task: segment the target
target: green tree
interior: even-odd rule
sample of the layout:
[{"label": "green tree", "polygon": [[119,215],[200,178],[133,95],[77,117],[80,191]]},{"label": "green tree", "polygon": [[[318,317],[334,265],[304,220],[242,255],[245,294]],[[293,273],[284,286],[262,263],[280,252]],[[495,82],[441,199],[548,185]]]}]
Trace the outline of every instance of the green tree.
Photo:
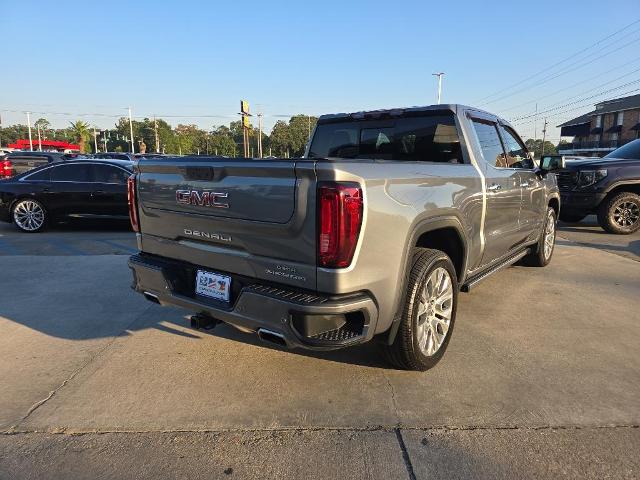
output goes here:
[{"label": "green tree", "polygon": [[289,147],[291,152],[291,156],[299,157],[303,155],[306,146],[312,132],[317,122],[317,118],[312,116],[302,115],[295,115],[289,119],[289,134],[290,142]]},{"label": "green tree", "polygon": [[[525,144],[529,151],[533,152],[536,159],[540,159],[542,155],[543,147],[543,143],[541,139],[528,139]],[[549,141],[544,141],[544,154],[554,154],[558,152],[555,145]]]},{"label": "green tree", "polygon": [[274,155],[282,157],[286,156],[289,149],[290,141],[289,127],[285,121],[278,120],[271,131],[270,140],[271,149]]},{"label": "green tree", "polygon": [[70,122],[71,124],[70,130],[72,135],[73,139],[78,143],[80,152],[86,152],[87,145],[86,143],[90,136],[89,125],[83,121],[79,120],[75,122]]},{"label": "green tree", "polygon": [[41,138],[46,139],[47,137],[47,133],[46,133],[50,128],[51,130],[51,125],[49,121],[47,119],[43,118],[39,118],[39,119],[35,121],[34,126],[36,129],[36,131],[39,127],[41,134]]}]

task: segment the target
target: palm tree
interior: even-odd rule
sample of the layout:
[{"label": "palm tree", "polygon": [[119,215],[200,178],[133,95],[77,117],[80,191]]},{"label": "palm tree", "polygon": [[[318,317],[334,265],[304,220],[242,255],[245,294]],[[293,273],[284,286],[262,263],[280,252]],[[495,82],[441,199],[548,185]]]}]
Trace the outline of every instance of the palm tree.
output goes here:
[{"label": "palm tree", "polygon": [[85,152],[85,143],[90,136],[89,125],[81,120],[75,122],[71,122],[70,132],[74,139],[78,142],[79,146],[80,152]]}]

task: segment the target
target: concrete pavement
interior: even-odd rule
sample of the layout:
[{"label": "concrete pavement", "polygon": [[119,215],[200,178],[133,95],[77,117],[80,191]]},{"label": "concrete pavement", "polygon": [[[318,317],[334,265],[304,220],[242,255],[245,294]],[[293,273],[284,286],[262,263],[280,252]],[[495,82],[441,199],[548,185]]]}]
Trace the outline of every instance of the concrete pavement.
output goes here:
[{"label": "concrete pavement", "polygon": [[[319,354],[280,350],[224,325],[206,333],[189,329],[185,312],[148,303],[129,289],[130,279],[125,256],[6,256],[0,260],[0,348],[6,360],[0,363],[0,429],[0,478],[61,478],[66,477],[127,478],[129,472],[140,478],[158,478],[153,472],[164,471],[167,477],[191,476],[255,478],[326,478],[340,475],[349,478],[514,478],[637,477],[640,415],[640,354],[637,347],[640,336],[640,262],[596,248],[562,241],[551,265],[543,270],[516,266],[493,276],[468,294],[461,294],[457,324],[447,355],[436,369],[423,374],[390,370],[372,345]],[[584,467],[590,461],[599,461],[595,470]]]}]

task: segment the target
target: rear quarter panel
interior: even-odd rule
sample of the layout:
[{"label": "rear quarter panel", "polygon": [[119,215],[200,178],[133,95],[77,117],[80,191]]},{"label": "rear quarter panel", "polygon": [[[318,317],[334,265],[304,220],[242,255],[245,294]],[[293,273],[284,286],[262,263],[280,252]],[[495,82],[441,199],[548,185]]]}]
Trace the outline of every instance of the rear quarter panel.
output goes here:
[{"label": "rear quarter panel", "polygon": [[363,223],[358,245],[351,266],[345,269],[334,270],[319,268],[317,275],[318,290],[322,292],[343,293],[358,291],[370,291],[378,303],[379,313],[377,332],[385,331],[390,327],[403,293],[402,283],[406,270],[407,260],[416,239],[414,233],[430,220],[450,218],[458,221],[468,241],[468,257],[480,256],[479,230],[482,207],[482,185],[475,169],[471,164],[449,164],[422,162],[407,162],[372,160],[339,160],[333,161],[320,161],[316,166],[318,181],[343,181],[356,182],[362,185],[365,203]]}]

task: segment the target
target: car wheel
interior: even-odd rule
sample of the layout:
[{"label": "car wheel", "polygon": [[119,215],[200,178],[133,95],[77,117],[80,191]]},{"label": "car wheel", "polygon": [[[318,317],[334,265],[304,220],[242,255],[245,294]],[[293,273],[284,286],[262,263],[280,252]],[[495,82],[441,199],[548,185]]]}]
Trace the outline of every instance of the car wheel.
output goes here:
[{"label": "car wheel", "polygon": [[534,253],[528,255],[524,258],[524,262],[526,265],[538,267],[543,267],[549,264],[551,260],[555,246],[556,232],[556,214],[554,208],[548,207],[542,231]]},{"label": "car wheel", "polygon": [[39,232],[45,227],[47,219],[46,211],[43,205],[38,201],[31,199],[24,199],[16,202],[13,208],[12,215],[14,223],[21,231],[31,233]]},{"label": "car wheel", "polygon": [[622,192],[604,200],[600,206],[598,212],[598,221],[601,227],[607,232],[617,234],[630,234],[640,230],[640,195],[630,192]]},{"label": "car wheel", "polygon": [[587,215],[575,215],[563,213],[561,212],[559,217],[561,221],[568,223],[577,223],[584,219]]},{"label": "car wheel", "polygon": [[458,286],[456,273],[453,264],[447,255],[439,250],[415,248],[400,325],[393,344],[385,346],[387,357],[395,367],[407,370],[425,371],[433,367],[439,362],[447,348],[454,326],[457,303]]}]

